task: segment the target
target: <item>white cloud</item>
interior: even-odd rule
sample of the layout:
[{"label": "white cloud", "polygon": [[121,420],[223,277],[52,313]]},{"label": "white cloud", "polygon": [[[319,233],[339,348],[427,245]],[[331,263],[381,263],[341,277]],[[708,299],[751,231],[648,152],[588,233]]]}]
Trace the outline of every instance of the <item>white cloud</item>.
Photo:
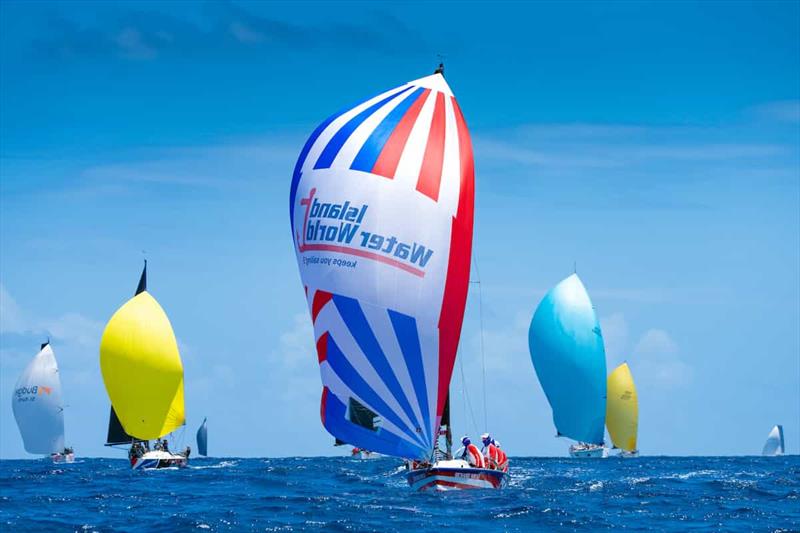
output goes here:
[{"label": "white cloud", "polygon": [[779,101],[767,102],[751,108],[751,113],[760,118],[779,122],[796,123],[800,122],[800,100],[783,100]]},{"label": "white cloud", "polygon": [[4,285],[0,283],[0,334],[9,334],[32,335],[42,337],[47,336],[54,340],[84,348],[96,348],[99,344],[102,328],[102,324],[77,312],[69,312],[55,318],[29,316],[17,303],[7,290]]},{"label": "white cloud", "polygon": [[693,369],[679,357],[680,350],[677,344],[666,331],[659,329],[650,329],[644,333],[637,343],[633,350],[636,360],[636,367],[640,370],[640,374],[657,385],[667,388],[680,387],[688,384],[693,378]]},{"label": "white cloud", "polygon": [[21,309],[2,283],[0,283],[0,334],[11,333],[25,333],[24,320]]},{"label": "white cloud", "polygon": [[629,330],[627,321],[622,313],[617,312],[600,319],[601,328],[603,336],[608,364],[610,370],[614,368],[629,358],[628,350],[629,336]]}]

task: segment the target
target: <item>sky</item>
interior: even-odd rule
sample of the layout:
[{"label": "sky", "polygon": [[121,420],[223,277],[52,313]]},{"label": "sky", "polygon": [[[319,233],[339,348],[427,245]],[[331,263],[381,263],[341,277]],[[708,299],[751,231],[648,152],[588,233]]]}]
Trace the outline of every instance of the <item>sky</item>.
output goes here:
[{"label": "sky", "polygon": [[[82,456],[123,457],[125,452],[104,447],[109,405],[99,370],[99,342],[106,320],[134,293],[144,257],[148,260],[148,288],[172,320],[184,364],[187,425],[176,441],[193,444],[194,431],[207,416],[212,456],[343,455],[319,422],[320,381],[313,335],[291,241],[287,204],[292,168],[307,136],[328,114],[373,94],[431,73],[440,55],[472,133],[476,163],[475,266],[452,387],[454,432],[476,435],[488,427],[511,456],[565,456],[569,441],[556,438],[551,413],[529,359],[526,329],[544,292],[577,269],[599,314],[610,369],[627,360],[636,381],[640,403],[640,451],[648,455],[757,455],[773,424],[783,423],[789,453],[800,453],[800,2],[379,3],[1,2],[0,7],[0,458],[26,457],[9,402],[17,376],[48,336],[59,362],[64,393],[67,442]],[[485,347],[486,387],[482,383],[481,332]]]}]

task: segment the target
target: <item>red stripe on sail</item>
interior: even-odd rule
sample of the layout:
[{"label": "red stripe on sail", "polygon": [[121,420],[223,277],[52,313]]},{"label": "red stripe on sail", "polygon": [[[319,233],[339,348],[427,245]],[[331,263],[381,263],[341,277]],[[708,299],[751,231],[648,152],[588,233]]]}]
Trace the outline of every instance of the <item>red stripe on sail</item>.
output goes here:
[{"label": "red stripe on sail", "polygon": [[312,323],[315,323],[318,315],[321,310],[332,298],[332,293],[325,291],[318,291],[314,295],[312,306]]},{"label": "red stripe on sail", "polygon": [[318,361],[320,365],[325,361],[327,357],[327,343],[329,332],[326,331],[318,340],[316,344],[317,351],[318,355]]},{"label": "red stripe on sail", "polygon": [[320,409],[320,415],[323,426],[325,425],[325,414],[326,410],[327,398],[329,391],[327,387],[323,387],[323,390],[321,398]]},{"label": "red stripe on sail", "polygon": [[470,264],[473,229],[474,189],[474,165],[471,141],[464,118],[455,98],[451,98],[454,109],[459,143],[460,169],[460,186],[457,212],[452,221],[450,251],[447,274],[439,323],[439,366],[437,420],[441,419],[452,373],[462,325],[469,281]]},{"label": "red stripe on sail", "polygon": [[382,150],[372,169],[372,173],[393,179],[402,154],[413,126],[415,123],[425,101],[430,93],[430,89],[426,89],[411,107],[407,111],[392,133]]},{"label": "red stripe on sail", "polygon": [[416,189],[437,202],[438,199],[441,181],[444,152],[445,134],[445,108],[444,93],[438,92],[425,152]]}]

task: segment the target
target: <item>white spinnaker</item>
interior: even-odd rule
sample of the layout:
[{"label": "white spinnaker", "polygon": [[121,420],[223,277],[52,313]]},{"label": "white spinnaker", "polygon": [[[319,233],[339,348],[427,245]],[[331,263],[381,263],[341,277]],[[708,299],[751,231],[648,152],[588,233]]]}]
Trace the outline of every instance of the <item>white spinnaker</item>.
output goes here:
[{"label": "white spinnaker", "polygon": [[26,367],[16,384],[12,396],[12,409],[23,440],[25,449],[28,453],[45,455],[64,450],[64,431],[63,408],[61,397],[61,386],[56,359],[52,348],[47,343]]},{"label": "white spinnaker", "polygon": [[783,431],[781,426],[777,425],[772,428],[772,429],[763,448],[762,453],[763,456],[770,456],[783,455],[784,453]]}]

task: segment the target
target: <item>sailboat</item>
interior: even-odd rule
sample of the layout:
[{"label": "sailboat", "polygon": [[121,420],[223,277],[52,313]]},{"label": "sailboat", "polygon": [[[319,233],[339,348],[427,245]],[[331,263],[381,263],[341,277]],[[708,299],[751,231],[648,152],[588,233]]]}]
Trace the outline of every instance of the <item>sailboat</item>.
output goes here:
[{"label": "sailboat", "polygon": [[[289,208],[292,237],[313,326],[323,388],[320,412],[324,428],[337,439],[362,449],[409,460],[408,481],[414,488],[500,486],[504,473],[472,468],[463,460],[437,460],[439,434],[462,325],[468,287],[473,227],[474,181],[472,149],[466,122],[440,67],[434,74],[385,91],[331,116],[315,129],[302,149],[292,176]],[[351,398],[375,414],[372,429],[353,421]]]},{"label": "sailboat", "polygon": [[198,429],[196,436],[198,451],[199,455],[204,456],[208,456],[207,449],[207,419],[204,417],[204,421]]},{"label": "sailboat", "polygon": [[784,455],[785,451],[784,440],[784,434],[782,425],[775,425],[770,432],[762,450],[762,456],[779,456]]},{"label": "sailboat", "polygon": [[569,447],[570,455],[574,457],[607,457],[607,450],[604,445],[604,431],[606,411],[606,361],[602,333],[589,296],[576,272],[562,281],[548,292],[537,307],[529,328],[529,346],[532,362],[541,385],[552,409],[554,423],[559,437],[564,436],[579,442]]},{"label": "sailboat", "polygon": [[24,444],[25,449],[28,453],[49,456],[55,462],[74,462],[74,453],[72,449],[64,446],[64,422],[61,384],[56,358],[48,340],[25,368],[15,384],[12,400],[12,410]]},{"label": "sailboat", "polygon": [[637,441],[638,425],[638,397],[630,369],[627,363],[623,363],[614,370],[608,377],[607,390],[607,400],[606,425],[614,447],[620,449],[619,457],[638,457]]},{"label": "sailboat", "polygon": [[[135,295],[114,313],[103,331],[100,348],[100,366],[106,390],[112,405],[109,424],[108,444],[130,444],[129,457],[132,469],[149,469],[186,466],[188,459],[188,450],[182,454],[170,452],[167,440],[161,438],[185,424],[183,368],[176,340],[170,322],[160,305],[147,291],[147,265],[146,260]],[[152,438],[156,440],[153,451],[148,443]]]}]

